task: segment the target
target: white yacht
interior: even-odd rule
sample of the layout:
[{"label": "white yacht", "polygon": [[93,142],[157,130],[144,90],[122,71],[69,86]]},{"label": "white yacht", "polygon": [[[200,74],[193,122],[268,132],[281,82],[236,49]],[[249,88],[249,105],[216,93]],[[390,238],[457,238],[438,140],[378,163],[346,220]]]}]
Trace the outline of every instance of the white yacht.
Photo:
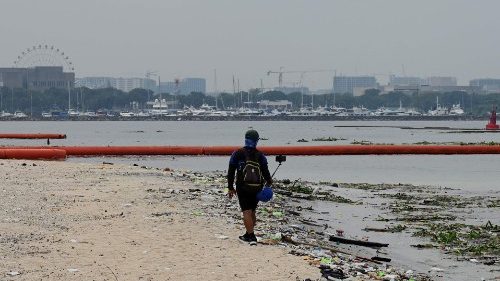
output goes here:
[{"label": "white yacht", "polygon": [[13,114],[9,112],[2,111],[0,114],[0,117],[12,117]]},{"label": "white yacht", "polygon": [[88,111],[84,113],[83,116],[90,117],[97,117],[97,116],[96,112],[90,111]]},{"label": "white yacht", "polygon": [[365,116],[370,115],[370,110],[369,110],[363,106],[359,107],[353,107],[352,110],[352,115],[357,116]]},{"label": "white yacht", "polygon": [[160,116],[167,115],[169,114],[168,109],[168,107],[166,99],[156,99],[152,102],[147,102],[148,105],[152,106],[152,109],[149,111],[152,116]]},{"label": "white yacht", "polygon": [[315,112],[316,115],[321,116],[333,116],[339,113],[340,112],[332,110],[332,108],[320,106],[316,109],[312,111]]},{"label": "white yacht", "polygon": [[76,117],[81,115],[79,111],[73,109],[69,109],[68,112],[68,116],[71,117]]},{"label": "white yacht", "polygon": [[413,108],[410,108],[405,111],[408,116],[421,116],[422,114],[422,113],[418,111]]},{"label": "white yacht", "polygon": [[29,117],[26,114],[21,111],[16,111],[13,116],[13,118],[18,118],[20,119]]},{"label": "white yacht", "polygon": [[317,112],[313,111],[311,108],[307,107],[302,107],[304,108],[301,108],[297,111],[290,112],[289,116],[314,116],[318,115]]},{"label": "white yacht", "polygon": [[263,111],[261,110],[252,109],[248,108],[239,108],[235,113],[235,115],[244,116],[255,116],[262,115],[263,113]]},{"label": "white yacht", "polygon": [[465,114],[465,112],[463,108],[462,109],[459,102],[458,104],[454,104],[450,110],[449,111],[449,115],[460,116]]},{"label": "white yacht", "polygon": [[138,117],[149,117],[151,116],[150,112],[142,111],[139,112],[135,115]]},{"label": "white yacht", "polygon": [[334,112],[334,115],[338,115],[346,112],[347,110],[346,108],[342,107],[338,107],[334,105],[330,108],[330,109],[333,114]]},{"label": "white yacht", "polygon": [[122,117],[133,117],[136,115],[133,112],[123,111],[119,113],[119,116]]}]

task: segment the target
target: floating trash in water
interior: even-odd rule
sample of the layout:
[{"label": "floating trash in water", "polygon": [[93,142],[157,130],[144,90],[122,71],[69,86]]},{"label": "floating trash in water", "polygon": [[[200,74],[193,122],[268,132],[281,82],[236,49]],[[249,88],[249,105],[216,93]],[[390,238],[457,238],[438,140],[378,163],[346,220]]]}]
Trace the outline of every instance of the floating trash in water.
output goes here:
[{"label": "floating trash in water", "polygon": [[328,141],[329,142],[341,140],[347,140],[344,138],[328,137],[319,137],[317,138],[313,138],[312,141],[326,141],[324,142]]}]

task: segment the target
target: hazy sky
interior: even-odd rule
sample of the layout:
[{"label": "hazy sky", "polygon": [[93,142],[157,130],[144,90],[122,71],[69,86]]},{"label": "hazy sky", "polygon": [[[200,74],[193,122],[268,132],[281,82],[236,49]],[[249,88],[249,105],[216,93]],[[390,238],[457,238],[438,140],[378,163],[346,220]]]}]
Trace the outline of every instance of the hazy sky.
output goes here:
[{"label": "hazy sky", "polygon": [[[1,39],[0,66],[12,66],[14,60],[26,47],[41,44],[55,45],[65,51],[71,58],[76,68],[77,77],[90,76],[144,77],[146,70],[158,70],[163,81],[187,77],[203,77],[207,79],[209,91],[213,90],[214,69],[217,69],[218,88],[232,91],[232,75],[239,77],[241,88],[259,87],[262,78],[266,87],[276,86],[278,77],[265,74],[269,70],[302,70],[335,69],[338,74],[377,74],[378,79],[386,82],[389,72],[400,75],[415,76],[448,75],[457,77],[460,84],[468,84],[469,79],[484,77],[500,78],[500,0],[341,0],[140,0],[2,0],[0,11],[0,29]],[[333,72],[305,74],[303,83],[312,88],[331,88]],[[299,74],[284,74],[284,83],[289,85],[300,80]]]}]

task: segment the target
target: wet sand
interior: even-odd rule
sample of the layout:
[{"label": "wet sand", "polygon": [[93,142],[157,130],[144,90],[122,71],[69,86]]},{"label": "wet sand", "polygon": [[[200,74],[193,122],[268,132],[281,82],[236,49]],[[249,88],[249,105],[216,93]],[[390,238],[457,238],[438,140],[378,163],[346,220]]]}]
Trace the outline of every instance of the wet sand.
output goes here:
[{"label": "wet sand", "polygon": [[235,223],[239,214],[236,200],[229,201],[218,210],[207,210],[203,208],[213,195],[192,196],[193,183],[179,180],[173,172],[122,165],[90,164],[54,162],[2,160],[0,164],[0,207],[0,280],[193,280],[201,278],[205,280],[299,280],[320,278],[318,269],[310,265],[300,257],[288,254],[288,250],[277,246],[260,245],[255,247],[240,243],[236,237],[243,232],[241,223]]}]

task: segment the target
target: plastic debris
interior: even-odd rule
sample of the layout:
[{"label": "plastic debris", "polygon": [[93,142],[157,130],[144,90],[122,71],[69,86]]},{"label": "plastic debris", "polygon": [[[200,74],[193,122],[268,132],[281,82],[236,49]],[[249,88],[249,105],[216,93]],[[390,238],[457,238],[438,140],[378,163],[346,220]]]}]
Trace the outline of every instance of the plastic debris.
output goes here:
[{"label": "plastic debris", "polygon": [[281,232],[279,232],[275,233],[274,235],[272,235],[271,239],[274,240],[280,240],[282,239],[282,235]]},{"label": "plastic debris", "polygon": [[332,263],[332,258],[330,257],[322,257],[320,261],[320,264],[329,265],[333,264]]},{"label": "plastic debris", "polygon": [[197,216],[202,216],[203,214],[203,212],[199,211],[195,211],[191,214]]},{"label": "plastic debris", "polygon": [[395,280],[398,278],[398,275],[394,274],[389,274],[384,276],[384,280],[394,281]]},{"label": "plastic debris", "polygon": [[322,277],[327,279],[328,280],[345,279],[347,278],[342,270],[337,268],[331,268],[330,266],[324,265],[320,265],[320,269]]},{"label": "plastic debris", "polygon": [[[344,280],[357,281],[366,280],[407,281],[428,280],[432,279],[421,279],[422,273],[416,274],[406,269],[394,269],[388,265],[371,259],[364,259],[346,252],[338,251],[329,249],[327,240],[330,234],[318,229],[324,225],[304,216],[306,212],[316,213],[316,209],[311,206],[295,205],[288,204],[288,198],[295,198],[295,194],[302,194],[307,197],[319,186],[313,183],[301,182],[292,186],[290,181],[287,189],[282,188],[287,180],[276,184],[275,194],[280,196],[270,204],[258,208],[258,228],[260,235],[259,243],[269,245],[279,244],[288,248],[292,255],[300,256],[309,263],[320,268],[322,277],[318,280]],[[197,201],[192,203],[200,203],[196,209],[190,211],[192,216],[222,217],[229,223],[236,223],[241,226],[241,215],[239,207],[234,200],[228,200],[225,194],[225,174],[218,172],[201,172],[172,172],[173,178],[180,178],[197,184],[196,188],[183,190],[173,189],[170,193],[178,194],[183,198]],[[322,193],[331,193],[329,188],[317,190],[317,200],[326,200]],[[321,214],[334,214],[344,217],[348,215],[335,211],[321,212]],[[217,239],[227,239],[225,235],[215,233],[213,237]],[[339,229],[337,235],[346,235],[343,229]],[[161,194],[154,194],[158,198],[162,198]],[[290,241],[286,241],[286,237],[290,237]],[[169,197],[171,201],[177,198]],[[292,243],[297,241],[302,243]]]},{"label": "plastic debris", "polygon": [[272,214],[274,217],[279,218],[283,217],[283,213],[279,211],[274,211]]}]

